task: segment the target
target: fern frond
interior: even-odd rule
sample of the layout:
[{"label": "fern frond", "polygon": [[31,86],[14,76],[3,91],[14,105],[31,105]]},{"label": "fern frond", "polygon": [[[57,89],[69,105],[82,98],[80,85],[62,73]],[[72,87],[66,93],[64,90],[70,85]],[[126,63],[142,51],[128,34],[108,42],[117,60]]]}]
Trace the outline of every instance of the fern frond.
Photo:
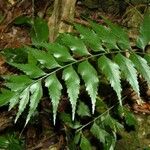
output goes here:
[{"label": "fern frond", "polygon": [[28,47],[27,49],[29,54],[30,52],[34,58],[35,56],[35,59],[41,63],[42,65],[48,69],[53,69],[61,66],[56,62],[54,58],[51,54],[44,51],[43,51],[36,49]]},{"label": "fern frond", "polygon": [[92,104],[92,113],[94,113],[96,100],[96,97],[98,93],[98,85],[99,81],[98,77],[97,72],[93,66],[87,61],[83,61],[85,62],[80,63],[78,67],[78,71],[81,75],[85,83],[85,86],[87,91],[91,98]]},{"label": "fern frond", "polygon": [[113,62],[105,56],[100,57],[98,60],[98,65],[100,70],[101,68],[102,72],[103,73],[104,73],[106,77],[109,81],[111,85],[116,92],[121,106],[122,106],[121,95],[122,88],[121,87],[120,78],[121,80],[120,73],[120,68],[117,64]]},{"label": "fern frond", "polygon": [[140,56],[136,54],[132,54],[130,57],[130,58],[134,64],[138,71],[139,73],[140,71],[140,73],[145,79],[148,83],[150,86],[150,67],[148,65],[146,60]]},{"label": "fern frond", "polygon": [[[29,104],[29,110],[26,121],[27,124],[37,108],[43,94],[43,86],[47,87],[49,92],[49,96],[51,100],[53,109],[53,120],[55,125],[57,111],[63,88],[66,87],[72,110],[72,119],[74,120],[75,117],[76,107],[80,90],[80,81],[84,81],[85,88],[91,100],[92,106],[92,113],[94,113],[96,100],[98,93],[99,79],[99,75],[104,75],[110,83],[116,93],[121,106],[122,106],[121,93],[122,89],[121,84],[121,79],[124,79],[128,81],[133,89],[139,94],[139,87],[137,77],[137,73],[140,73],[148,83],[150,86],[150,55],[148,54],[143,58],[138,54],[130,49],[129,40],[125,31],[119,27],[105,20],[108,26],[99,25],[93,22],[90,22],[91,26],[90,28],[79,25],[75,25],[75,28],[80,32],[80,37],[66,33],[60,35],[55,43],[47,43],[42,41],[38,42],[34,42],[34,48],[26,47],[28,55],[28,61],[26,64],[10,63],[9,64],[21,70],[23,75],[4,76],[6,89],[8,90],[2,90],[0,97],[0,106],[2,106],[9,103],[9,110],[19,104],[18,111],[15,122]],[[131,58],[126,58],[123,54],[127,48]],[[107,119],[116,125],[114,125],[117,129],[117,124],[109,118]],[[148,40],[146,40],[145,44],[140,46],[144,48]],[[63,78],[65,85],[61,83]],[[45,85],[41,85],[44,81]],[[83,145],[84,143],[84,137],[83,139]]]},{"label": "fern frond", "polygon": [[40,99],[41,99],[43,94],[42,89],[41,81],[38,81],[36,82],[30,86],[30,94],[31,92],[30,101],[30,106],[28,115],[26,121],[25,125],[28,123],[31,117],[32,116],[33,116],[36,109],[39,103]]},{"label": "fern frond", "polygon": [[61,78],[63,78],[65,82],[67,87],[67,91],[70,101],[70,102],[72,106],[72,120],[74,120],[75,114],[75,112],[77,100],[79,93],[80,86],[79,83],[80,85],[80,80],[77,73],[75,71],[72,66],[67,67],[66,69],[64,69],[63,73],[63,77]]},{"label": "fern frond", "polygon": [[20,95],[19,99],[20,99],[19,105],[18,108],[18,112],[15,119],[15,121],[16,123],[18,119],[22,113],[25,109],[29,101],[30,96],[29,87],[27,87]]},{"label": "fern frond", "polygon": [[92,30],[88,28],[78,24],[75,24],[75,27],[80,34],[81,39],[83,40],[86,45],[94,51],[98,52],[99,51],[104,51],[104,49],[102,47],[102,42],[99,36]]},{"label": "fern frond", "polygon": [[41,70],[38,66],[31,64],[23,64],[11,63],[9,64],[15,67],[24,72],[24,73],[32,78],[37,78],[42,76],[46,74],[45,72]]},{"label": "fern frond", "polygon": [[61,91],[63,88],[61,84],[57,78],[55,74],[54,74],[50,76],[45,79],[45,85],[48,89],[50,98],[51,98],[53,109],[53,117],[54,125],[56,120],[56,115],[58,107],[61,94]]},{"label": "fern frond", "polygon": [[120,54],[118,54],[115,56],[115,60],[116,62],[120,67],[121,72],[126,80],[130,83],[131,87],[133,88],[136,93],[137,91],[137,93],[140,97],[139,86],[137,76],[137,72],[135,68],[133,63],[132,62],[132,61]]},{"label": "fern frond", "polygon": [[71,34],[63,34],[61,38],[60,39],[60,43],[63,44],[68,47],[76,54],[82,56],[89,55],[89,53],[87,49],[87,48],[83,42],[84,41],[81,41],[78,37],[70,35]]},{"label": "fern frond", "polygon": [[45,48],[46,48],[46,49],[48,52],[49,53],[55,57],[58,61],[63,62],[67,62],[74,61],[74,59],[69,52],[69,51],[65,46],[61,45],[58,43],[48,43],[44,42],[46,43],[42,43],[38,46],[41,46]]},{"label": "fern frond", "polygon": [[146,54],[144,57],[150,66],[150,54]]},{"label": "fern frond", "polygon": [[137,40],[137,46],[142,49],[144,50],[146,45],[150,42],[150,28],[149,30],[150,24],[150,12],[149,11],[145,14],[144,19],[142,25],[140,27],[140,35],[138,39]]}]

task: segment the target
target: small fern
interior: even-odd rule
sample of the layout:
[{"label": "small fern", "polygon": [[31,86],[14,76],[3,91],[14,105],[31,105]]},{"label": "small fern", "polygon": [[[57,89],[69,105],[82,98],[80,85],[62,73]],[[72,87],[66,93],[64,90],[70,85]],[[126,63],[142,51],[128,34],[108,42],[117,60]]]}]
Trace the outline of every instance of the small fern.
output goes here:
[{"label": "small fern", "polygon": [[[9,103],[9,110],[18,104],[18,112],[15,121],[16,122],[24,110],[29,104],[29,110],[26,121],[26,125],[33,115],[43,95],[43,87],[49,88],[48,89],[53,108],[53,119],[55,125],[57,111],[63,88],[62,80],[64,80],[69,98],[72,108],[72,120],[74,120],[75,116],[77,102],[80,91],[80,87],[83,81],[87,92],[91,99],[92,111],[94,114],[96,100],[98,93],[99,82],[104,79],[99,78],[100,73],[104,75],[116,93],[120,104],[122,107],[122,102],[121,93],[122,89],[121,84],[121,79],[127,80],[130,84],[134,91],[140,95],[137,77],[137,73],[141,74],[150,86],[150,68],[149,66],[150,58],[149,54],[142,54],[141,56],[131,49],[129,38],[125,30],[103,18],[107,25],[107,27],[91,22],[90,21],[91,27],[87,27],[77,24],[74,25],[81,36],[76,36],[68,33],[60,34],[55,43],[51,43],[43,42],[37,43],[34,40],[34,47],[25,47],[28,54],[28,63],[24,64],[14,63],[9,63],[10,65],[15,67],[22,71],[22,74],[16,75],[4,76],[6,89],[1,89],[0,100],[0,105],[2,106]],[[147,30],[147,25],[145,25],[150,17],[148,16],[141,27],[141,34],[138,40],[138,46],[143,49],[150,40],[149,36],[143,31]],[[105,142],[103,138],[100,134],[95,134],[98,128],[99,133],[103,132],[107,137],[107,133],[100,128],[99,129],[95,123],[90,130],[101,140]],[[108,121],[112,121],[113,125],[117,126],[111,118],[107,116]],[[126,52],[130,53],[130,58],[124,56]],[[83,138],[80,146],[84,146],[85,139]],[[97,65],[93,65],[94,62]],[[62,74],[60,79],[61,72]]]}]

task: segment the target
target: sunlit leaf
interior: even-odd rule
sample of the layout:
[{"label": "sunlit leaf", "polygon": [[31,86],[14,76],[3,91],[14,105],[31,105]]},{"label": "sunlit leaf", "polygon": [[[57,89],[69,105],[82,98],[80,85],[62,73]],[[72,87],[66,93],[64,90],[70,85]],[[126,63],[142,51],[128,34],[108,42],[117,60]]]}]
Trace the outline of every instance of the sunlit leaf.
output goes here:
[{"label": "sunlit leaf", "polygon": [[45,82],[45,86],[48,88],[50,98],[51,98],[53,109],[53,119],[55,125],[56,120],[56,116],[59,102],[61,94],[62,86],[58,79],[57,78],[55,74],[52,75],[46,78]]},{"label": "sunlit leaf", "polygon": [[87,55],[89,55],[89,53],[84,43],[78,38],[69,34],[63,34],[61,40],[60,40],[62,44],[63,44],[71,49],[74,53],[82,56]]},{"label": "sunlit leaf", "polygon": [[30,99],[30,106],[28,115],[26,121],[25,126],[29,121],[30,119],[33,115],[39,103],[40,99],[41,99],[43,94],[42,90],[41,81],[37,81],[39,82],[35,82],[35,83],[31,85],[30,90],[31,94]]},{"label": "sunlit leaf", "polygon": [[144,19],[141,26],[140,27],[140,34],[138,39],[137,40],[137,45],[138,47],[143,49],[144,50],[146,45],[150,42],[150,27],[149,29],[150,25],[150,12],[149,11],[145,14]]},{"label": "sunlit leaf", "polygon": [[99,81],[98,77],[97,72],[93,66],[87,61],[83,61],[85,62],[80,63],[78,67],[78,71],[81,75],[85,83],[86,90],[88,93],[91,99],[92,103],[92,113],[94,113],[96,100],[96,97],[98,93],[98,85]]},{"label": "sunlit leaf", "polygon": [[115,56],[115,60],[118,65],[120,66],[121,72],[125,78],[130,84],[135,91],[136,91],[138,95],[140,95],[139,90],[139,86],[137,76],[137,72],[135,68],[134,69],[134,65],[131,60],[127,58],[120,54],[119,54]]},{"label": "sunlit leaf", "polygon": [[80,84],[80,80],[77,73],[76,72],[71,65],[69,68],[68,66],[65,70],[64,68],[63,74],[63,78],[67,87],[67,91],[71,105],[72,105],[72,118],[74,121],[76,107],[77,99],[79,94]]},{"label": "sunlit leaf", "polygon": [[98,63],[99,69],[101,69],[103,74],[104,74],[109,81],[111,85],[116,92],[120,103],[120,105],[122,105],[121,94],[122,89],[121,87],[120,78],[121,80],[119,66],[115,63],[113,62],[105,56],[103,56],[98,59]]},{"label": "sunlit leaf", "polygon": [[131,60],[134,64],[136,68],[145,79],[148,83],[150,86],[150,67],[148,65],[146,60],[140,56],[136,54],[132,54],[130,57]]}]

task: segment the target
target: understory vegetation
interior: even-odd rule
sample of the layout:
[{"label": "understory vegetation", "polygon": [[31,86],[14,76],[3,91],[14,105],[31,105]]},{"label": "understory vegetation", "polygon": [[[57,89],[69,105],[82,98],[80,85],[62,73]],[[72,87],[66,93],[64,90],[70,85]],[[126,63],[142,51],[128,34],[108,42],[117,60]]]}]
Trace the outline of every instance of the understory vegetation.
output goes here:
[{"label": "understory vegetation", "polygon": [[[22,127],[25,128],[31,123],[35,123],[42,103],[46,100],[46,106],[44,114],[48,114],[49,120],[55,129],[61,129],[65,135],[67,147],[71,150],[75,149],[88,150],[99,148],[106,150],[113,150],[118,139],[120,139],[124,131],[135,127],[137,122],[127,103],[133,103],[128,101],[128,95],[135,93],[137,96],[134,103],[141,106],[145,103],[141,98],[141,87],[144,82],[147,88],[150,86],[150,54],[148,51],[148,47],[150,40],[150,13],[147,11],[140,26],[138,37],[134,42],[129,39],[128,30],[114,23],[105,17],[101,17],[103,24],[100,24],[94,20],[87,19],[88,26],[78,23],[70,23],[74,30],[70,33],[60,33],[54,42],[48,42],[49,32],[47,24],[43,19],[36,17],[33,19],[29,17],[18,17],[13,23],[18,26],[26,24],[29,26],[32,45],[25,45],[17,49],[10,53],[10,48],[1,52],[7,61],[7,65],[15,70],[15,73],[0,76],[3,81],[0,96],[0,107],[8,107],[8,111],[15,110],[14,121],[17,125],[19,121],[23,122]],[[0,137],[0,147],[7,149],[11,149],[8,147],[15,147],[15,149],[24,149],[24,145],[22,141],[17,140],[16,135]],[[125,92],[127,87],[131,89],[127,96]]]}]

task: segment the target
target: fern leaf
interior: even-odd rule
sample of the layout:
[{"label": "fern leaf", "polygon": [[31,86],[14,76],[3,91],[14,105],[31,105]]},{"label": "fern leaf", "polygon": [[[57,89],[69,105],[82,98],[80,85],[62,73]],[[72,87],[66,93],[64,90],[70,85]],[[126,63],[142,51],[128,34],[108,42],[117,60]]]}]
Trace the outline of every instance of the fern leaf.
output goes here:
[{"label": "fern leaf", "polygon": [[24,72],[24,73],[32,78],[37,78],[42,76],[46,74],[46,73],[42,71],[39,67],[31,64],[23,64],[11,63],[9,64],[15,67]]},{"label": "fern leaf", "polygon": [[105,138],[110,135],[103,129],[95,123],[94,123],[91,128],[90,130],[93,135],[104,144],[105,144]]},{"label": "fern leaf", "polygon": [[150,54],[146,54],[144,57],[150,66]]},{"label": "fern leaf", "polygon": [[85,102],[80,101],[78,106],[77,113],[78,115],[82,117],[87,116],[91,116],[89,107],[84,103]]},{"label": "fern leaf", "polygon": [[130,57],[130,58],[135,65],[135,66],[140,74],[143,76],[150,86],[150,67],[148,65],[146,60],[140,56],[136,54],[132,54]]},{"label": "fern leaf", "polygon": [[49,69],[53,69],[57,67],[61,67],[60,66],[55,60],[52,55],[44,51],[35,49],[33,48],[28,47],[27,49],[28,49],[29,56],[30,54],[31,53],[33,57],[34,57],[44,66]]},{"label": "fern leaf", "polygon": [[110,29],[107,28],[101,25],[97,24],[93,22],[91,22],[91,25],[93,29],[98,35],[101,39],[106,47],[109,49],[118,49],[116,36],[113,34],[112,35]]},{"label": "fern leaf", "polygon": [[28,64],[36,65],[37,64],[37,60],[30,52],[30,56],[28,53]]},{"label": "fern leaf", "polygon": [[0,95],[0,106],[2,106],[8,104],[10,99],[15,95],[15,93],[9,90],[3,89],[2,88]]},{"label": "fern leaf", "polygon": [[10,91],[17,91],[22,90],[25,86],[26,88],[26,85],[30,84],[32,81],[28,76],[24,75],[7,75],[2,77],[7,81],[5,84],[5,86],[9,88],[10,89],[12,90]]},{"label": "fern leaf", "polygon": [[137,45],[138,47],[143,49],[144,50],[146,45],[150,42],[150,27],[149,29],[150,25],[150,12],[147,12],[145,16],[144,15],[144,19],[142,25],[140,27],[140,33],[139,37],[137,41]]},{"label": "fern leaf", "polygon": [[58,43],[41,43],[40,46],[42,46],[47,49],[49,53],[55,57],[58,61],[63,62],[67,62],[74,61],[74,60],[68,51],[68,50],[65,46],[61,45]]},{"label": "fern leaf", "polygon": [[40,18],[38,18],[38,17],[34,19],[31,23],[32,27],[30,35],[31,35],[32,43],[40,42],[38,43],[40,43],[44,41],[47,41],[49,36],[49,32],[48,25],[46,21],[44,19]]},{"label": "fern leaf", "polygon": [[19,100],[19,93],[14,94],[10,99],[9,102],[9,111],[16,105],[18,104]]},{"label": "fern leaf", "polygon": [[123,129],[123,125],[119,123],[116,119],[112,118],[108,112],[106,115],[105,115],[101,118],[103,123],[105,126],[109,126],[111,129],[115,131],[115,132],[120,131]]},{"label": "fern leaf", "polygon": [[17,115],[15,119],[15,121],[16,123],[18,119],[22,113],[25,109],[29,101],[29,87],[27,87],[21,94],[19,98],[20,98],[19,107],[19,111],[18,109]]},{"label": "fern leaf", "polygon": [[94,51],[104,51],[102,47],[102,43],[100,39],[96,33],[92,30],[91,30],[88,28],[78,24],[76,24],[75,27],[77,30],[78,31],[80,32],[81,40],[82,38],[85,43],[86,44]]},{"label": "fern leaf", "polygon": [[46,78],[45,83],[45,85],[48,89],[50,98],[51,98],[53,109],[53,119],[55,125],[56,120],[56,116],[59,102],[61,94],[62,86],[58,79],[57,78],[55,74],[53,74]]},{"label": "fern leaf", "polygon": [[118,40],[117,41],[118,45],[123,49],[131,49],[129,40],[127,32],[125,32],[125,30],[119,26],[115,24],[112,23],[112,22],[105,18],[103,18],[108,25],[111,30],[111,34],[115,35],[116,36]]},{"label": "fern leaf", "polygon": [[95,108],[96,98],[98,91],[98,85],[99,81],[98,77],[97,72],[94,68],[88,61],[83,61],[85,62],[80,63],[78,67],[78,71],[81,75],[85,83],[86,89],[91,98],[92,104],[92,113],[94,113]]},{"label": "fern leaf", "polygon": [[111,85],[116,92],[121,106],[122,106],[121,95],[122,87],[121,89],[120,78],[120,72],[119,68],[120,69],[118,65],[117,64],[113,62],[105,56],[103,56],[98,59],[98,64],[99,68],[103,71],[101,72],[104,73],[106,77],[109,81]]},{"label": "fern leaf", "polygon": [[82,41],[78,38],[69,34],[63,34],[60,40],[61,43],[68,47],[76,54],[81,56],[88,55],[89,55],[89,53],[84,43],[82,42],[84,41]]},{"label": "fern leaf", "polygon": [[81,150],[86,150],[84,149],[88,150],[92,150],[92,147],[88,139],[83,135],[82,134],[80,145]]},{"label": "fern leaf", "polygon": [[28,115],[26,121],[25,125],[28,123],[31,117],[32,116],[33,116],[36,109],[40,100],[41,99],[43,94],[42,90],[41,81],[37,81],[39,82],[35,82],[32,86],[31,84],[30,90],[31,94],[30,99],[30,106]]},{"label": "fern leaf", "polygon": [[127,58],[120,54],[119,54],[115,56],[115,59],[116,63],[120,66],[121,72],[125,78],[130,84],[134,90],[136,92],[138,92],[136,93],[140,96],[139,90],[139,86],[137,76],[137,72],[135,68],[134,69],[134,65],[131,60],[127,59]]},{"label": "fern leaf", "polygon": [[67,91],[70,101],[70,102],[72,106],[72,120],[74,120],[76,107],[77,99],[79,94],[80,84],[80,80],[77,74],[71,65],[70,67],[66,68],[63,72],[63,78],[67,87]]}]

